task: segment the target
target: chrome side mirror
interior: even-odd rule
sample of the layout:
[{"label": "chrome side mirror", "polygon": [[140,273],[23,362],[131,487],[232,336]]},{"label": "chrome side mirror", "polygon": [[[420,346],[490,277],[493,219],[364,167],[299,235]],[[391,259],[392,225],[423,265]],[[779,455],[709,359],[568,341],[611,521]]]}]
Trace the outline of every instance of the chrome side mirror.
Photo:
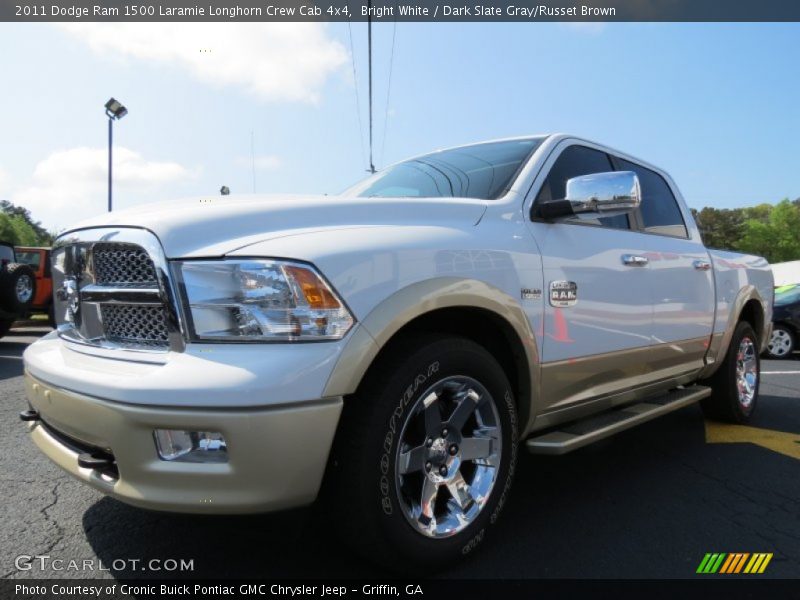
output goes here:
[{"label": "chrome side mirror", "polygon": [[616,171],[579,176],[568,180],[566,184],[566,198],[543,203],[539,208],[538,212],[541,217],[551,220],[575,215],[591,213],[603,216],[613,216],[630,213],[639,207],[641,200],[641,189],[638,177],[633,171]]}]

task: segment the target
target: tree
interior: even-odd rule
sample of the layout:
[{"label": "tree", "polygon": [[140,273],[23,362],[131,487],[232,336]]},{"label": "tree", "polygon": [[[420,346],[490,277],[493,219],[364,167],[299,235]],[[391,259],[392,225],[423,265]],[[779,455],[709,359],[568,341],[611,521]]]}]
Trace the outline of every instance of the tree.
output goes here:
[{"label": "tree", "polygon": [[704,207],[695,217],[703,240],[707,247],[730,250],[734,249],[743,232],[744,218],[741,209],[717,209],[710,207]]},{"label": "tree", "polygon": [[21,217],[16,215],[9,218],[15,234],[16,240],[16,245],[25,246],[35,246],[41,244],[40,239],[36,232],[31,225]]},{"label": "tree", "polygon": [[743,236],[737,245],[739,250],[764,256],[771,263],[788,261],[800,259],[800,205],[785,199],[771,209],[766,221],[751,218],[745,222]]},{"label": "tree", "polygon": [[742,209],[736,209],[741,211],[745,221],[750,220],[755,220],[767,223],[774,206],[767,203],[763,203],[752,207],[746,207]]},{"label": "tree", "polygon": [[7,243],[16,244],[16,234],[13,225],[9,216],[1,212],[0,213],[0,241],[7,242]]},{"label": "tree", "polygon": [[33,246],[40,245],[42,242],[37,233],[30,224],[21,217],[16,215],[13,216],[0,212],[0,240],[19,246]]},{"label": "tree", "polygon": [[[33,239],[29,242],[20,241],[18,245],[51,245],[54,238],[39,222],[32,219],[30,212],[26,208],[15,205],[7,200],[0,200],[0,212],[10,218],[12,222],[22,221],[25,225],[17,225],[15,231],[19,231],[19,235],[28,240]],[[32,231],[33,238],[29,238]]]}]

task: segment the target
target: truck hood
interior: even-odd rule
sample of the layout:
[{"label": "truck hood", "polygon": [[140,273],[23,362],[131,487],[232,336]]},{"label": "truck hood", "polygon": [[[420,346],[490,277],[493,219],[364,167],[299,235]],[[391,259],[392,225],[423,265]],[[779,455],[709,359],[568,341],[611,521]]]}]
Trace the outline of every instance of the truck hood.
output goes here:
[{"label": "truck hood", "polygon": [[482,200],[457,198],[350,198],[338,196],[276,195],[198,197],[145,205],[111,213],[80,223],[64,232],[96,227],[131,227],[148,229],[158,236],[168,258],[220,256],[244,246],[279,237],[312,231],[380,226],[446,224],[452,227],[468,227],[477,224],[486,209],[486,202]]}]

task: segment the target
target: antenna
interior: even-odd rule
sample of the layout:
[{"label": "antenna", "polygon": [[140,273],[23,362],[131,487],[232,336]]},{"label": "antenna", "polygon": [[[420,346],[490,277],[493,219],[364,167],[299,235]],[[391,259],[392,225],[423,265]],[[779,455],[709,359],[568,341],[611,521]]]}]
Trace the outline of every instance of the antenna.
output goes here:
[{"label": "antenna", "polygon": [[251,130],[251,157],[252,173],[252,177],[253,193],[256,194],[256,175],[255,164],[254,141],[254,132],[255,131]]},{"label": "antenna", "polygon": [[373,111],[372,88],[372,13],[371,9],[372,5],[372,0],[367,0],[368,32],[368,93],[369,115],[369,170],[373,175],[376,171],[373,161]]}]

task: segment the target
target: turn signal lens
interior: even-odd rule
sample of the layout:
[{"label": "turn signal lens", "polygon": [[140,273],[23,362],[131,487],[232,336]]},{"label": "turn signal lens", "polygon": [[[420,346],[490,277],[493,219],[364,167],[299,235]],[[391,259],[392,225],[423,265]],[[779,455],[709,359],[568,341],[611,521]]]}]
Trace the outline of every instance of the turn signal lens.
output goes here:
[{"label": "turn signal lens", "polygon": [[326,286],[314,272],[306,268],[295,266],[286,266],[284,269],[287,274],[294,278],[299,286],[304,297],[309,306],[314,309],[340,309],[341,305]]}]

